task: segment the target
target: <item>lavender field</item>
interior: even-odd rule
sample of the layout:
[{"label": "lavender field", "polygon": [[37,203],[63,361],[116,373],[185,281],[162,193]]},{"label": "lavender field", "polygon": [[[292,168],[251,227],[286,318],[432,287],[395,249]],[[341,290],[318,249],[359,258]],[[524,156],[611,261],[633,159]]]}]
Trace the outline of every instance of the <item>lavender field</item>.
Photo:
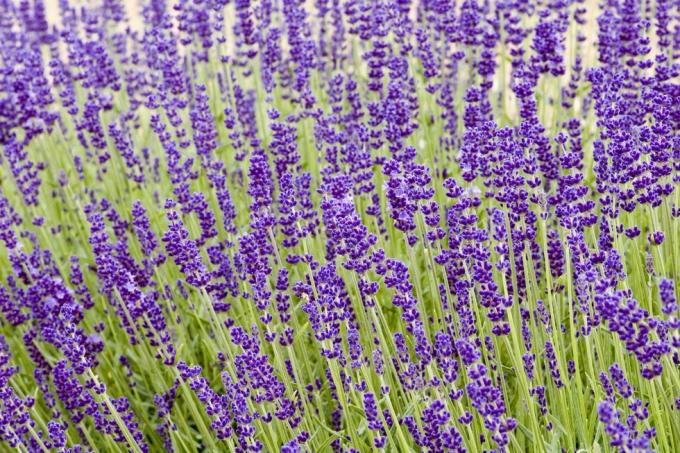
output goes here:
[{"label": "lavender field", "polygon": [[674,0],[140,0],[0,0],[0,452],[334,452],[680,452],[680,1]]}]

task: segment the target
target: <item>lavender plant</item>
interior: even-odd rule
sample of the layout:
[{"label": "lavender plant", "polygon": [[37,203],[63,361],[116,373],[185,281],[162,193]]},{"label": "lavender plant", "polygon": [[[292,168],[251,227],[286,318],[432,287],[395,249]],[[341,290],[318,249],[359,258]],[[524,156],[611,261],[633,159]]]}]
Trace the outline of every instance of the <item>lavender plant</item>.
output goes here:
[{"label": "lavender plant", "polygon": [[3,452],[331,452],[680,451],[680,3],[671,1],[591,0],[315,0],[173,0],[103,1],[0,0],[0,439]]}]

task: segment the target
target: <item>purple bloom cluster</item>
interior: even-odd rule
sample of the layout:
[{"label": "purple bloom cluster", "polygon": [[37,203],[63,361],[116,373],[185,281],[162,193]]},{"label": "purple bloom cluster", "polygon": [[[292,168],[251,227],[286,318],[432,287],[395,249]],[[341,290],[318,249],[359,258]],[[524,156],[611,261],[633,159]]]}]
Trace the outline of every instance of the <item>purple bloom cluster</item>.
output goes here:
[{"label": "purple bloom cluster", "polygon": [[674,1],[482,0],[260,0],[146,0],[135,11],[120,0],[92,3],[0,0],[0,440],[6,448],[23,452],[149,451],[332,452],[419,450],[434,452],[610,449],[616,451],[680,451],[680,284],[680,83],[680,15]]},{"label": "purple bloom cluster", "polygon": [[[606,394],[606,400],[598,404],[598,420],[605,425],[604,429],[610,440],[610,445],[620,451],[633,450],[650,451],[650,445],[656,434],[656,430],[652,428],[644,428],[645,422],[649,417],[648,404],[634,397],[633,390],[617,362],[609,368],[609,374],[602,372],[599,377]],[[624,412],[616,407],[619,401],[626,407],[628,414],[624,419]]]}]

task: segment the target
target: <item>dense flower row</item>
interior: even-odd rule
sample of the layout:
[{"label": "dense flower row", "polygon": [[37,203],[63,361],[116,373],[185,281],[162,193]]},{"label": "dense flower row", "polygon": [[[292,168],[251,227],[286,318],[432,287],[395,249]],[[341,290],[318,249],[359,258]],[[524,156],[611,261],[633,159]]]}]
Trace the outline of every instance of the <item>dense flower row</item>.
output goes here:
[{"label": "dense flower row", "polygon": [[479,0],[259,0],[140,0],[135,11],[119,0],[97,2],[0,0],[0,437],[4,450],[25,452],[156,451],[322,452],[407,451],[680,451],[680,3],[671,1]]}]

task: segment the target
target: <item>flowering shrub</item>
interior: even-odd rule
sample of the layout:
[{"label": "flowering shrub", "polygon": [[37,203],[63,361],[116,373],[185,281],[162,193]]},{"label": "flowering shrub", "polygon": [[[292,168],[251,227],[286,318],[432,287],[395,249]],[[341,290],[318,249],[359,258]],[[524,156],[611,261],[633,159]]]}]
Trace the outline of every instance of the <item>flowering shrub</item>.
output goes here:
[{"label": "flowering shrub", "polygon": [[161,451],[320,452],[680,451],[680,189],[680,6],[670,0],[585,2],[581,0],[520,1],[298,0],[143,0],[133,9],[116,0],[98,2],[5,0],[0,2],[0,427],[3,452]]}]

